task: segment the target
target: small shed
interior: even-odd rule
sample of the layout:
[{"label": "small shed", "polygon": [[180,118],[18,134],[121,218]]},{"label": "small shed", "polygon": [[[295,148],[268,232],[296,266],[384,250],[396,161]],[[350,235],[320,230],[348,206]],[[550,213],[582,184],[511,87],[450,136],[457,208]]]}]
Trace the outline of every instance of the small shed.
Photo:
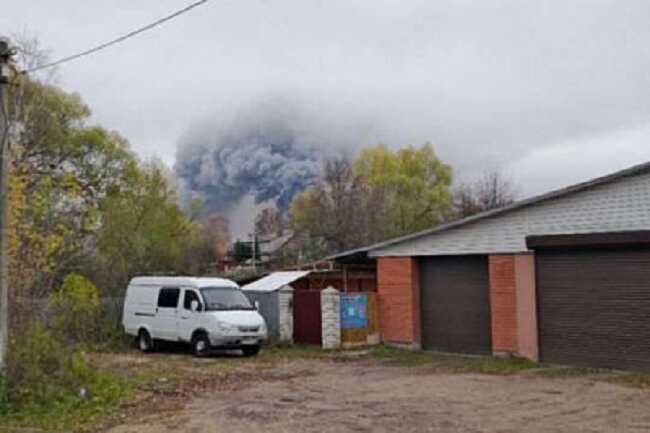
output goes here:
[{"label": "small shed", "polygon": [[273,342],[293,342],[293,288],[289,285],[297,280],[306,276],[310,271],[286,271],[282,272],[274,272],[241,288],[251,301],[259,306],[259,312],[264,318],[267,324],[269,335],[269,340]]}]

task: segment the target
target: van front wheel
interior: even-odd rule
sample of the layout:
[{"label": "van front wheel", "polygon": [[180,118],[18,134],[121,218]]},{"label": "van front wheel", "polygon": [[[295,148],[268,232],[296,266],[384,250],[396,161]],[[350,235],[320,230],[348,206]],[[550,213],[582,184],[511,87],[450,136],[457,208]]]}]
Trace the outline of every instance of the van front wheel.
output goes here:
[{"label": "van front wheel", "polygon": [[138,332],[137,343],[138,347],[141,351],[145,353],[150,352],[154,350],[154,344],[152,338],[146,330],[143,329]]}]

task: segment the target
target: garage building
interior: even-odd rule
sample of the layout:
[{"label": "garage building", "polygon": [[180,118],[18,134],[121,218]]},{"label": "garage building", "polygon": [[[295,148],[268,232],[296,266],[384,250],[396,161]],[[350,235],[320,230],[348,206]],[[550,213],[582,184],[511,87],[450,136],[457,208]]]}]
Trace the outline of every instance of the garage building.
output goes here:
[{"label": "garage building", "polygon": [[340,254],[332,258],[343,261],[364,256],[377,260],[377,278],[382,338],[386,342],[431,350],[483,354],[512,354],[540,361],[593,366],[650,370],[650,162],[609,175],[421,232]]}]

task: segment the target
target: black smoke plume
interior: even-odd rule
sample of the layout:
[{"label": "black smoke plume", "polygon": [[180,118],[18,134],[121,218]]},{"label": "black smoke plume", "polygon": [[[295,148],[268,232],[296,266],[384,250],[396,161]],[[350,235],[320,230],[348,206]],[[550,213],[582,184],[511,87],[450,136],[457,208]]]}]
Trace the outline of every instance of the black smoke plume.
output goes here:
[{"label": "black smoke plume", "polygon": [[343,138],[345,134],[335,133],[332,128],[315,119],[313,115],[307,115],[294,104],[284,101],[272,100],[241,112],[229,122],[206,122],[196,127],[179,142],[175,167],[176,175],[180,181],[185,195],[203,197],[208,210],[227,213],[245,196],[252,194],[257,203],[273,201],[280,210],[286,210],[295,194],[305,189],[315,182],[321,175],[324,159],[343,157],[354,144],[355,139]]}]

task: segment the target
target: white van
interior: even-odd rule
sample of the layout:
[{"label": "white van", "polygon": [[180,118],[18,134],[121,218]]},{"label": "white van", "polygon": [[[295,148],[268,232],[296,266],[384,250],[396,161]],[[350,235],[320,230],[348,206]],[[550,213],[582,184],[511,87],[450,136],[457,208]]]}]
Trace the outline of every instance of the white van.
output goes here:
[{"label": "white van", "polygon": [[135,337],[139,348],[144,352],[153,351],[157,340],[190,342],[196,356],[206,355],[212,348],[241,349],[247,357],[258,353],[261,345],[267,340],[267,328],[263,318],[236,284],[229,280],[217,278],[169,277],[138,277],[132,279],[128,287],[123,312],[123,323],[126,333]]}]

